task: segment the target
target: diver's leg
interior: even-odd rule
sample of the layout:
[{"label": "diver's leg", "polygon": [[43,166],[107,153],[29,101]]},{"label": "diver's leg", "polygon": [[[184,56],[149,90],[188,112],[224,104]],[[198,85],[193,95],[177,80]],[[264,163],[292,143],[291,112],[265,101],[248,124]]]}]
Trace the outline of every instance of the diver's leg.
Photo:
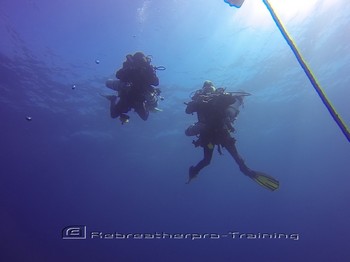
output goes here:
[{"label": "diver's leg", "polygon": [[222,146],[225,147],[230,154],[234,159],[238,165],[241,172],[248,176],[252,176],[254,171],[251,170],[245,163],[243,159],[239,154],[235,145],[235,140],[233,137],[229,136],[225,139],[225,140]]},{"label": "diver's leg", "polygon": [[124,98],[120,98],[118,102],[116,103],[117,98],[115,96],[115,99],[111,100],[110,109],[110,113],[112,118],[116,118],[120,116],[122,113],[126,113],[129,111],[129,107],[126,99]]},{"label": "diver's leg", "polygon": [[135,108],[134,108],[136,112],[140,117],[141,119],[145,121],[147,120],[149,115],[149,111],[145,108],[145,103],[143,102],[138,102],[135,106]]},{"label": "diver's leg", "polygon": [[[120,113],[117,106],[116,102],[117,98],[117,96],[111,96],[108,98],[110,101],[110,114],[111,118],[117,118],[120,114]],[[120,102],[121,101],[117,102],[120,103]]]},{"label": "diver's leg", "polygon": [[200,171],[202,169],[210,164],[212,157],[214,149],[213,148],[211,149],[206,146],[204,147],[203,148],[204,154],[204,158],[195,166],[191,166],[190,169],[189,173],[190,177],[191,178],[195,177]]}]

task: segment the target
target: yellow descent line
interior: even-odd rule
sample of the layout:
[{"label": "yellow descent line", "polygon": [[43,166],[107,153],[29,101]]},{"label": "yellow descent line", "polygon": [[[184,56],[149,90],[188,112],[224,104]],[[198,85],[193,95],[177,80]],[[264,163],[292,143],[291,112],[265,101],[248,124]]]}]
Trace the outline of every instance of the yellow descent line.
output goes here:
[{"label": "yellow descent line", "polygon": [[349,129],[327,97],[324,91],[316,79],[310,68],[307,64],[305,60],[300,53],[296,45],[289,34],[279,18],[270,4],[268,0],[262,0],[271,14],[273,19],[284,37],[288,44],[291,48],[299,63],[305,72],[311,83],[320,97],[322,101],[337,124],[350,143],[350,134]]}]

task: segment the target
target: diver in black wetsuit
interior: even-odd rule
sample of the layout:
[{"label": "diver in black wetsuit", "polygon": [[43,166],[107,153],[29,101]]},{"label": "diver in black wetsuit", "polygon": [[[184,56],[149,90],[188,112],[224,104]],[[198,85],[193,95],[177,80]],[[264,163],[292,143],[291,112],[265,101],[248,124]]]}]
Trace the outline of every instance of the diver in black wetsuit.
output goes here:
[{"label": "diver in black wetsuit", "polygon": [[145,56],[142,52],[136,52],[134,55],[128,54],[122,68],[115,73],[118,80],[109,80],[106,82],[106,86],[118,92],[119,101],[117,103],[117,96],[104,96],[110,100],[110,109],[111,117],[115,118],[119,117],[123,124],[128,121],[129,117],[127,114],[133,108],[142,120],[147,120],[149,115],[149,110],[157,110],[157,103],[160,93],[160,89],[154,87],[159,85],[159,80],[156,75],[155,68],[149,63],[151,62],[150,58]]},{"label": "diver in black wetsuit", "polygon": [[279,182],[273,178],[261,172],[252,170],[247,166],[237,150],[235,144],[236,140],[229,134],[234,131],[232,124],[239,112],[238,108],[243,102],[243,96],[250,95],[246,93],[236,94],[227,93],[223,88],[216,89],[211,81],[205,81],[202,89],[197,91],[192,98],[191,102],[187,103],[186,112],[188,114],[197,113],[198,118],[198,122],[188,127],[185,132],[187,136],[192,136],[196,135],[199,137],[197,141],[193,141],[194,145],[203,147],[204,157],[197,165],[189,167],[189,178],[188,183],[199,174],[200,170],[210,164],[215,146],[216,144],[221,154],[221,146],[227,149],[238,165],[242,173],[251,178],[262,186],[272,191],[279,187]]}]

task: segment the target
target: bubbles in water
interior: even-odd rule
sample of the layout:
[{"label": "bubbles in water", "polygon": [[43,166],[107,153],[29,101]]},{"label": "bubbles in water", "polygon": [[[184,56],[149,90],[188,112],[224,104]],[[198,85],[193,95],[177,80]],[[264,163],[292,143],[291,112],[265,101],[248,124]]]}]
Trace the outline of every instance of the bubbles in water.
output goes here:
[{"label": "bubbles in water", "polygon": [[26,116],[26,120],[29,121],[33,120],[32,119],[32,117],[30,116]]},{"label": "bubbles in water", "polygon": [[95,62],[96,64],[100,64],[100,60],[96,59]]},{"label": "bubbles in water", "polygon": [[76,90],[76,85],[74,83],[72,86],[73,91],[75,88]]}]

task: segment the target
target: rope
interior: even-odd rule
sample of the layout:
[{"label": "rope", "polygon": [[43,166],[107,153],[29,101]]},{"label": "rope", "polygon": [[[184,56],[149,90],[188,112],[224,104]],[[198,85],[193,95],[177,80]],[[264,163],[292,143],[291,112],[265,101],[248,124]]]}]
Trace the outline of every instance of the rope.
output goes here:
[{"label": "rope", "polygon": [[327,97],[324,91],[316,79],[314,75],[302,56],[299,51],[296,45],[289,34],[279,18],[270,4],[268,0],[263,0],[263,1],[270,13],[277,26],[281,32],[288,44],[291,48],[299,63],[303,69],[322,101],[337,124],[350,143],[350,133],[348,128]]}]

